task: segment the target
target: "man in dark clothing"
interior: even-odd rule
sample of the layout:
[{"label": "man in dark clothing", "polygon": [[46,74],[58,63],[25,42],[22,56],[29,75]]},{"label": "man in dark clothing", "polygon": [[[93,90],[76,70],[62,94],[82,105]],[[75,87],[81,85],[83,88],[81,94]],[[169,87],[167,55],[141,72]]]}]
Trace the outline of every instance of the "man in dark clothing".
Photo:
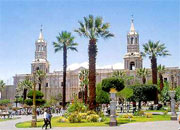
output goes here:
[{"label": "man in dark clothing", "polygon": [[47,127],[49,124],[51,130],[51,127],[52,129],[51,122],[52,115],[50,111],[47,113]]}]

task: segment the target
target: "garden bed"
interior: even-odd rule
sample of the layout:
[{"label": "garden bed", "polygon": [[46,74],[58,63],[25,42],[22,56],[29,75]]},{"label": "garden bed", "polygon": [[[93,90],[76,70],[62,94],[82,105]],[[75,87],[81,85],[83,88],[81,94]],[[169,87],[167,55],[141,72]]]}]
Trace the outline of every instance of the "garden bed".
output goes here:
[{"label": "garden bed", "polygon": [[[82,123],[75,123],[63,122],[65,123],[59,122],[59,118],[61,117],[55,117],[53,118],[52,119],[52,127],[88,127],[109,126],[109,120],[110,120],[108,116],[104,122],[87,122],[83,121]],[[130,119],[126,118],[125,118],[121,116],[117,118],[118,124],[118,125],[122,124],[131,123],[140,122],[144,122],[161,121],[165,121],[170,120],[170,116],[168,115],[154,115],[150,118],[148,118],[144,116],[132,116],[134,117]],[[18,128],[30,128],[31,126],[31,121],[29,121],[25,122],[17,123],[16,126]],[[43,123],[43,122],[42,118],[41,120],[38,120],[37,125],[37,127],[42,127]]]}]

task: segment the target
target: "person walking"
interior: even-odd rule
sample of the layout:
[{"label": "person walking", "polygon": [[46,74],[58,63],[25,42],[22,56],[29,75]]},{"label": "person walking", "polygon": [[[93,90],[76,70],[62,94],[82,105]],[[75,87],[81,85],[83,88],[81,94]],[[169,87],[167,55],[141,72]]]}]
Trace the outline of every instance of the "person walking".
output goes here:
[{"label": "person walking", "polygon": [[52,115],[50,109],[47,114],[47,128],[49,124],[51,130],[52,127],[51,125],[51,121]]},{"label": "person walking", "polygon": [[44,126],[46,130],[47,129],[48,123],[48,114],[46,109],[44,112],[44,123],[42,127],[43,130]]}]

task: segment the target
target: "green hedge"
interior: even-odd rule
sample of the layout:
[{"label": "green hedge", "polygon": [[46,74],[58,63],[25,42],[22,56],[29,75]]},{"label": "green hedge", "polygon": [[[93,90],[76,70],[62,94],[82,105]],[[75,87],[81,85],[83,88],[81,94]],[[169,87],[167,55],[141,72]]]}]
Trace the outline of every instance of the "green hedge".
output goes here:
[{"label": "green hedge", "polygon": [[10,103],[10,100],[8,99],[3,99],[5,100],[0,100],[0,105],[3,106],[1,105],[6,105]]}]

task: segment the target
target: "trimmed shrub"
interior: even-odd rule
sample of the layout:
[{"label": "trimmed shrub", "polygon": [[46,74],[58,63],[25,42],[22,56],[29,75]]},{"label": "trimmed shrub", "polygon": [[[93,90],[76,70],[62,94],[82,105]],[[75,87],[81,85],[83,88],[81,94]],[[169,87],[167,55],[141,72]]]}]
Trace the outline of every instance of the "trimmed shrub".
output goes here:
[{"label": "trimmed shrub", "polygon": [[117,91],[121,91],[125,86],[124,85],[124,81],[122,79],[115,77],[112,77],[104,79],[102,81],[102,90],[106,91],[104,92],[109,92],[111,88],[115,88]]},{"label": "trimmed shrub", "polygon": [[[46,101],[45,99],[42,99],[44,95],[43,94],[41,91],[35,91],[36,93],[36,105],[39,106],[43,105],[47,102]],[[28,98],[30,98],[25,100],[25,104],[29,105],[29,106],[33,105],[33,90],[30,90],[28,93]]]},{"label": "trimmed shrub", "polygon": [[[36,91],[36,99],[40,99],[44,97],[44,94],[40,91]],[[33,99],[33,90],[31,90],[29,91],[27,96],[29,97],[27,98]]]},{"label": "trimmed shrub", "polygon": [[[36,105],[38,106],[42,105],[46,103],[46,100],[44,99],[36,99]],[[25,105],[26,104],[30,106],[33,105],[33,99],[26,99],[25,101]]]}]

